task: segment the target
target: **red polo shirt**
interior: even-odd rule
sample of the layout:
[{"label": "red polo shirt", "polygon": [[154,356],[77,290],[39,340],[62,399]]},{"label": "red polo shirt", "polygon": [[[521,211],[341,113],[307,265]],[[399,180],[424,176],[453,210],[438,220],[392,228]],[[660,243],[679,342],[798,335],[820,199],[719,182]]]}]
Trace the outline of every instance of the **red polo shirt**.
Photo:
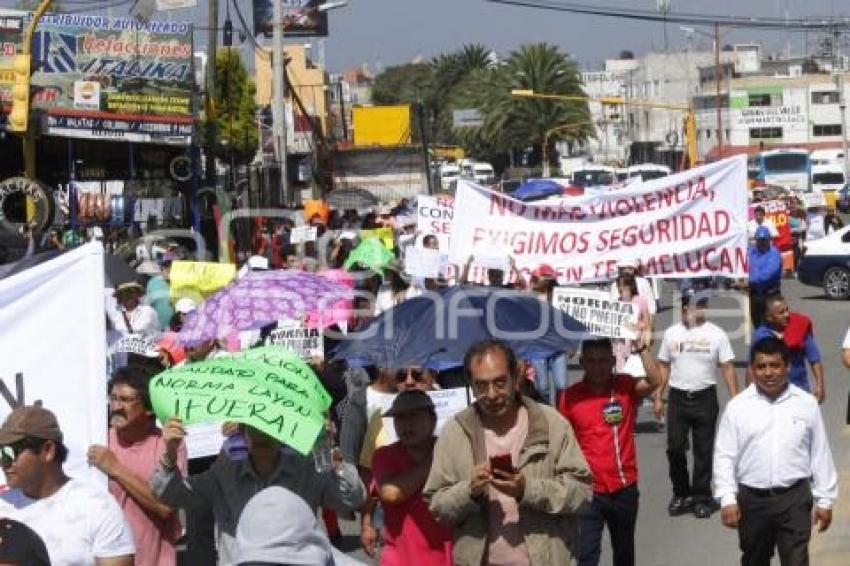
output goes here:
[{"label": "red polo shirt", "polygon": [[636,390],[637,381],[629,375],[618,374],[614,376],[613,388],[603,393],[594,393],[583,380],[560,393],[558,400],[558,410],[570,423],[583,453],[593,474],[593,491],[599,493],[613,493],[636,483],[638,478],[634,434],[637,410],[640,400]]}]

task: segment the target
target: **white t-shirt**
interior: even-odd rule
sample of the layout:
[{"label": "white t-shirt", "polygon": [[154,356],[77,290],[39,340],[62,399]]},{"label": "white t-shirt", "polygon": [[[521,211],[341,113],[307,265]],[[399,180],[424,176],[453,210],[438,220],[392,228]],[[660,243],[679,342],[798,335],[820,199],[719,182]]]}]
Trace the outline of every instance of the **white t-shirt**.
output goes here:
[{"label": "white t-shirt", "polygon": [[[778,232],[776,227],[772,220],[768,218],[764,218],[761,225],[767,227],[772,238],[778,237]],[[754,219],[750,219],[748,222],[748,240],[755,240],[755,235],[756,229],[760,226],[758,222]]]},{"label": "white t-shirt", "polygon": [[722,329],[710,322],[706,322],[699,326],[690,329],[680,322],[665,331],[658,355],[658,360],[669,363],[671,367],[669,385],[673,388],[690,391],[698,391],[717,384],[717,369],[720,364],[734,360],[734,354],[728,338]]},{"label": "white t-shirt", "polygon": [[842,345],[842,349],[850,349],[850,328],[848,328],[848,330],[846,334]]},{"label": "white t-shirt", "polygon": [[0,504],[0,516],[6,516],[29,526],[43,539],[53,566],[94,566],[96,558],[108,558],[135,554],[131,532],[116,501],[106,490],[100,490],[84,482],[72,479],[50,497],[39,500],[23,500],[19,498],[4,497]]}]

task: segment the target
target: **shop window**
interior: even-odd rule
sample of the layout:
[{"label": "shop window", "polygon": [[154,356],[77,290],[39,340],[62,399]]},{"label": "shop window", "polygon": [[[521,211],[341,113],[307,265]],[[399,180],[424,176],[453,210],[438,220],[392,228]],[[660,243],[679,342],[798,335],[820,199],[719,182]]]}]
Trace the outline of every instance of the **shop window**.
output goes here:
[{"label": "shop window", "polygon": [[752,128],[749,130],[750,138],[758,140],[783,138],[783,131],[781,127],[767,127],[765,128]]},{"label": "shop window", "polygon": [[813,125],[813,136],[819,137],[828,136],[841,136],[841,124],[824,124],[822,125]]},{"label": "shop window", "polygon": [[811,98],[812,104],[837,104],[839,101],[839,95],[838,91],[822,91],[818,92],[811,92]]}]

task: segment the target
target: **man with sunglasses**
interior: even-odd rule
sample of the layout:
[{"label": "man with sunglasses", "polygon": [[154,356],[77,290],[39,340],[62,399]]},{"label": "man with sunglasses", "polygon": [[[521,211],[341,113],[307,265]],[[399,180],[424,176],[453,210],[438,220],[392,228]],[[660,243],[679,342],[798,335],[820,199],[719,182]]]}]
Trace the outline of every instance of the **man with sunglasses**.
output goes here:
[{"label": "man with sunglasses", "polygon": [[[131,529],[136,549],[135,566],[173,566],[176,562],[175,544],[182,534],[182,527],[173,509],[157,500],[149,487],[155,469],[165,450],[162,432],[156,425],[148,390],[148,377],[144,372],[133,368],[120,368],[113,375],[108,385],[110,426],[108,447],[93,444],[88,451],[88,462],[109,477],[109,489],[120,506]],[[185,475],[188,466],[185,446],[181,445],[177,461],[178,466]]]},{"label": "man with sunglasses", "polygon": [[15,409],[7,418],[0,429],[0,450],[2,467],[9,487],[19,491],[23,496],[11,504],[0,501],[0,515],[22,522],[35,531],[44,542],[54,566],[72,565],[95,566],[134,566],[134,548],[130,530],[116,502],[106,491],[102,491],[82,481],[70,478],[63,472],[63,464],[68,454],[59,425],[53,413],[41,406],[23,406]]}]

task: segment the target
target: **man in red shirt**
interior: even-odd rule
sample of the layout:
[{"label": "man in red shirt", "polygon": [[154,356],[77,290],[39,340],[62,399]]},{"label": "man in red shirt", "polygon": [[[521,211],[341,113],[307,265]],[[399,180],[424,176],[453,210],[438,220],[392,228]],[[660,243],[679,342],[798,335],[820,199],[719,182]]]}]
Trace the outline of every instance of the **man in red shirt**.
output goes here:
[{"label": "man in red shirt", "polygon": [[380,566],[405,566],[409,564],[427,564],[431,566],[452,566],[452,534],[450,530],[436,522],[422,496],[422,490],[431,468],[435,440],[434,433],[437,420],[435,407],[428,394],[420,390],[407,390],[398,394],[385,416],[393,417],[394,427],[399,440],[375,451],[372,462],[373,481],[384,510],[385,526],[383,534],[385,545],[380,558]]},{"label": "man in red shirt", "polygon": [[636,446],[634,439],[636,416],[641,399],[656,389],[660,383],[660,373],[658,365],[645,344],[640,343],[633,352],[639,354],[647,375],[639,380],[629,375],[614,373],[615,359],[610,338],[586,340],[582,345],[580,364],[585,373],[583,380],[561,392],[557,408],[572,426],[576,437],[593,475],[593,499],[579,514],[579,532],[577,548],[578,565],[583,566],[595,566],[599,564],[603,528],[607,524],[611,537],[615,566],[635,566],[634,532],[638,509],[637,469]]}]

